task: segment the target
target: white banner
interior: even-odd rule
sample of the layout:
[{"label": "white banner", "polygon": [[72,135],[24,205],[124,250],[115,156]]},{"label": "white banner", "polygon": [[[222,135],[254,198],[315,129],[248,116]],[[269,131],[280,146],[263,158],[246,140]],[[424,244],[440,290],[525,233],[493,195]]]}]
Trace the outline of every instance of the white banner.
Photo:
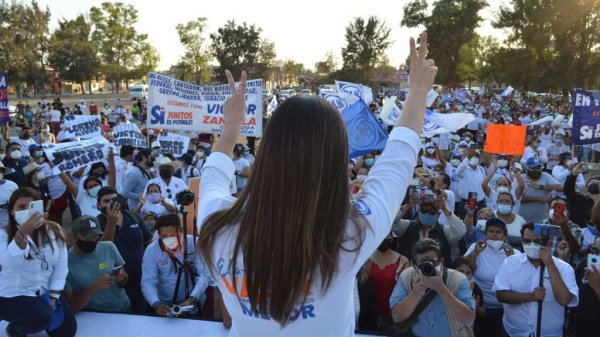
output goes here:
[{"label": "white banner", "polygon": [[501,95],[503,97],[510,95],[514,90],[514,88],[513,87],[509,85],[503,92]]},{"label": "white banner", "polygon": [[[177,80],[173,78],[155,73],[149,73],[148,115],[147,124],[149,128],[172,130],[183,130],[196,131],[204,133],[221,133],[224,124],[223,104],[230,95],[228,84],[213,86],[201,86]],[[248,80],[246,92],[246,118],[240,133],[243,136],[261,137],[262,133],[263,105],[262,86],[262,79]]]},{"label": "white banner", "polygon": [[102,136],[101,129],[101,123],[100,116],[96,115],[73,115],[67,114],[64,118],[63,124],[65,127],[65,139],[72,139],[76,138],[85,139],[93,138]]},{"label": "white banner", "polygon": [[140,131],[137,125],[133,123],[121,123],[117,125],[113,128],[114,136],[113,144],[116,146],[130,145],[137,148],[147,148],[148,146],[147,139]]},{"label": "white banner", "polygon": [[344,98],[340,97],[340,95],[333,93],[325,92],[321,92],[321,97],[328,101],[330,103],[341,113],[343,113],[346,109],[350,107],[350,105]]},{"label": "white banner", "polygon": [[108,160],[108,155],[111,144],[103,137],[97,137],[95,138],[72,142],[53,144],[46,143],[42,144],[43,149],[50,164],[52,165],[54,174],[58,174],[63,173],[99,162],[104,160]]},{"label": "white banner", "polygon": [[161,145],[161,149],[163,153],[169,153],[173,154],[176,158],[187,152],[190,141],[190,137],[173,133],[168,133],[164,132],[159,134],[157,140]]},{"label": "white banner", "polygon": [[439,94],[436,90],[432,89],[431,88],[427,95],[426,106],[429,107],[434,103]]},{"label": "white banner", "polygon": [[400,108],[395,104],[397,97],[393,96],[385,99],[384,101],[380,116],[380,117],[386,124],[391,125],[395,125],[397,120],[400,116],[402,112]]},{"label": "white banner", "polygon": [[[338,94],[343,93],[355,96],[363,100],[367,105],[373,101],[372,89],[366,86],[349,82],[337,81],[336,79],[335,83],[337,88]],[[355,102],[351,102],[352,105]]]}]

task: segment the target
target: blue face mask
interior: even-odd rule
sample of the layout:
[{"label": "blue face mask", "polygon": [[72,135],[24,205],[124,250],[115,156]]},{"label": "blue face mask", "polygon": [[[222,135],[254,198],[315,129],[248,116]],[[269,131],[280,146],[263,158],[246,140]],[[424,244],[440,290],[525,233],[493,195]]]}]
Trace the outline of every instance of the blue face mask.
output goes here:
[{"label": "blue face mask", "polygon": [[373,166],[375,161],[374,158],[368,158],[364,160],[365,165],[368,167],[369,167]]},{"label": "blue face mask", "polygon": [[430,227],[434,226],[437,222],[438,215],[437,214],[419,213],[418,219],[420,223],[421,224],[426,227]]},{"label": "blue face mask", "polygon": [[587,227],[591,234],[595,236],[599,236],[598,235],[600,232],[597,228],[592,226],[589,226]]},{"label": "blue face mask", "polygon": [[557,140],[559,139],[555,140],[555,144],[558,145],[563,145],[564,143],[564,141],[562,140]]}]

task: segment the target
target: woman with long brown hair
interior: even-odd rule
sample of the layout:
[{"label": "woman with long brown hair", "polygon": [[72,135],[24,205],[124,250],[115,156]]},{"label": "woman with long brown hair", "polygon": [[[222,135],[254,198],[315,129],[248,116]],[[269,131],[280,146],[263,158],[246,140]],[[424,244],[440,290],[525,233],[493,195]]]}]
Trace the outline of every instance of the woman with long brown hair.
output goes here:
[{"label": "woman with long brown hair", "polygon": [[427,93],[431,88],[437,69],[432,60],[426,60],[427,35],[423,32],[418,52],[412,38],[410,43],[411,54],[410,92],[397,126],[391,133],[385,150],[371,170],[355,200],[351,200],[348,182],[348,137],[340,113],[325,100],[315,97],[292,97],[281,104],[273,114],[264,133],[247,186],[237,200],[230,196],[229,185],[234,173],[231,155],[245,117],[246,74],[242,73],[238,91],[230,72],[226,71],[232,95],[224,104],[225,126],[216,147],[203,168],[198,221],[201,225],[198,246],[217,283],[233,322],[231,336],[352,336],[354,331],[353,290],[356,273],[390,231],[392,222],[402,202],[414,169],[419,148]]},{"label": "woman with long brown hair", "polygon": [[76,321],[68,303],[62,299],[60,295],[64,287],[68,272],[67,253],[67,244],[60,226],[53,222],[43,219],[43,213],[32,213],[30,206],[32,202],[41,200],[40,194],[29,187],[21,187],[12,194],[8,204],[9,220],[7,228],[0,231],[0,264],[2,268],[0,275],[0,320],[9,321],[6,332],[9,337],[33,334],[45,330],[50,337],[73,337],[76,331]]}]

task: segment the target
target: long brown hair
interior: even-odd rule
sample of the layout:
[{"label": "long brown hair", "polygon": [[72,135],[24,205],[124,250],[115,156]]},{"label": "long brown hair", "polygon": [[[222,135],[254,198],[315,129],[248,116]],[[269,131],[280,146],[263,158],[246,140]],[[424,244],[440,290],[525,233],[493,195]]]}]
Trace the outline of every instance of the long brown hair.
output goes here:
[{"label": "long brown hair", "polygon": [[[327,290],[338,269],[340,250],[355,251],[361,246],[364,239],[364,226],[359,223],[362,218],[351,205],[348,181],[348,138],[340,113],[328,102],[318,97],[293,97],[283,102],[273,114],[264,133],[248,183],[237,202],[230,209],[217,212],[208,218],[203,225],[199,237],[199,249],[213,272],[212,253],[216,238],[223,231],[236,224],[240,224],[233,252],[232,271],[237,271],[236,260],[241,249],[243,254],[246,279],[246,287],[252,310],[269,316],[284,326],[288,323],[292,311],[299,300],[306,298],[308,287],[319,282],[323,293]],[[350,238],[344,236],[348,219],[357,229],[349,231],[358,234]],[[235,273],[232,272],[235,292],[239,295]],[[354,244],[350,249],[346,243],[353,240]]]},{"label": "long brown hair", "polygon": [[[9,200],[8,206],[9,220],[6,229],[8,237],[8,242],[12,241],[16,234],[17,233],[18,227],[13,215],[12,216],[12,211],[18,199],[24,197],[28,197],[34,200],[42,200],[40,193],[29,187],[21,187],[13,192]],[[46,226],[41,226],[30,235],[31,239],[40,246],[47,243],[50,243],[50,240]],[[65,242],[65,238],[61,228],[57,223],[51,221],[45,220],[45,222],[50,230],[54,233],[57,241]],[[41,234],[41,242],[37,241]],[[50,249],[54,250],[54,246],[52,244]]]}]

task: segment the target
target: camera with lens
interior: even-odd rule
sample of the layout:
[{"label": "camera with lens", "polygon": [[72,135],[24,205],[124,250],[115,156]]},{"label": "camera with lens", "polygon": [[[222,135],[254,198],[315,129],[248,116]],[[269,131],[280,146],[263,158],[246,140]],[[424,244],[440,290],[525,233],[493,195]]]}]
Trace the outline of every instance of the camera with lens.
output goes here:
[{"label": "camera with lens", "polygon": [[186,206],[191,205],[194,201],[195,196],[194,193],[188,190],[184,190],[176,194],[176,201],[178,205],[182,206]]},{"label": "camera with lens", "polygon": [[431,277],[436,275],[437,273],[436,268],[439,264],[439,262],[433,259],[429,258],[423,258],[419,263],[417,266],[418,270],[420,271],[423,276]]},{"label": "camera with lens", "polygon": [[170,315],[173,316],[179,316],[183,314],[188,313],[192,311],[194,307],[194,305],[184,306],[175,305],[171,308]]}]

